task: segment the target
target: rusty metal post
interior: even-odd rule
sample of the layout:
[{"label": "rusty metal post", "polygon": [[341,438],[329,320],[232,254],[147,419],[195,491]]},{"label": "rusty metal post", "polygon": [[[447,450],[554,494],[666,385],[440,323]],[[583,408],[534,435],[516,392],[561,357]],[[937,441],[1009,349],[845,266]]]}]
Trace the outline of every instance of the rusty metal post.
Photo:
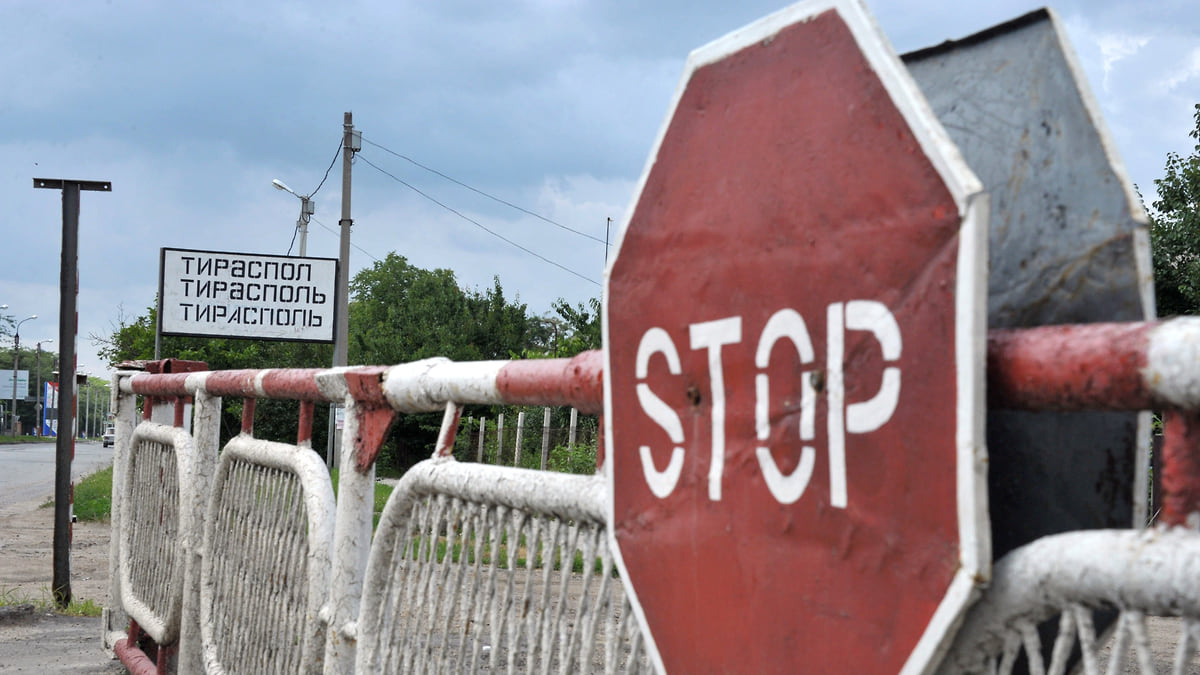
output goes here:
[{"label": "rusty metal post", "polygon": [[1163,428],[1164,434],[1161,483],[1163,491],[1161,520],[1170,525],[1186,525],[1190,515],[1200,511],[1200,412],[1192,411],[1166,410],[1163,415]]},{"label": "rusty metal post", "polygon": [[[76,393],[75,385],[78,272],[78,227],[81,190],[111,191],[111,182],[33,178],[33,188],[60,189],[62,196],[62,237],[60,267],[59,347],[60,359],[59,392],[60,400],[74,401]],[[51,590],[56,603],[65,608],[71,600],[70,575],[71,516],[71,465],[74,455],[74,433],[64,434],[63,429],[72,430],[73,424],[63,424],[60,405],[59,431],[56,443],[55,508],[53,543],[53,572]]]}]

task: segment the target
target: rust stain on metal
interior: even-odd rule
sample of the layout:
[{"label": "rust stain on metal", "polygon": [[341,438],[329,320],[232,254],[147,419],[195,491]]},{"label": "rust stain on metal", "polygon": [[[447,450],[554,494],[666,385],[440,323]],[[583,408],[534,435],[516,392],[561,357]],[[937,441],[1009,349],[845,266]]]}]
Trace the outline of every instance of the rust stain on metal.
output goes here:
[{"label": "rust stain on metal", "polygon": [[316,384],[315,376],[322,371],[318,369],[273,369],[263,374],[261,380],[261,386],[267,396],[274,398],[284,398],[308,401],[324,400]]},{"label": "rust stain on metal", "polygon": [[1014,330],[991,330],[988,335],[988,357],[987,378],[989,407],[999,409],[1071,411],[1076,410],[1135,410],[1151,408],[1161,404],[1147,387],[1143,377],[1150,331],[1160,324],[1152,323],[1108,323],[1052,326]]},{"label": "rust stain on metal", "polygon": [[205,388],[212,396],[255,396],[254,382],[259,371],[255,370],[225,370],[223,371],[216,371],[209,375],[205,383]]},{"label": "rust stain on metal", "polygon": [[157,666],[150,658],[138,645],[142,632],[136,621],[131,620],[127,636],[117,641],[114,646],[114,652],[124,666],[134,675],[156,675],[159,671]]},{"label": "rust stain on metal", "polygon": [[604,416],[601,414],[598,421],[597,440],[596,474],[602,473],[606,461],[605,452],[605,423]]},{"label": "rust stain on metal", "polygon": [[303,446],[307,444],[311,445],[313,416],[314,412],[314,402],[310,400],[303,400],[300,404],[297,439],[297,445]]},{"label": "rust stain on metal", "polygon": [[131,387],[135,393],[145,396],[152,396],[167,399],[174,397],[187,395],[187,391],[185,385],[188,373],[170,374],[155,374],[147,373],[134,375],[130,380]]},{"label": "rust stain on metal", "polygon": [[241,426],[242,433],[249,435],[253,435],[253,421],[257,398],[247,397],[243,399],[242,421]]},{"label": "rust stain on metal", "polygon": [[571,405],[586,414],[599,414],[603,407],[603,357],[600,351],[592,350],[568,359],[544,359],[512,362],[502,368],[496,379],[496,386],[503,399],[514,405]]},{"label": "rust stain on metal", "polygon": [[1181,411],[1169,410],[1164,412],[1163,473],[1161,480],[1163,489],[1161,520],[1170,525],[1186,525],[1187,516],[1200,510],[1200,440],[1200,413],[1193,411]]},{"label": "rust stain on metal", "polygon": [[380,448],[395,419],[396,413],[387,403],[383,392],[382,381],[386,368],[378,367],[369,367],[346,372],[345,379],[348,392],[356,403],[355,412],[358,418],[357,434],[354,439],[357,461],[356,467],[361,474],[369,471],[377,456]]}]

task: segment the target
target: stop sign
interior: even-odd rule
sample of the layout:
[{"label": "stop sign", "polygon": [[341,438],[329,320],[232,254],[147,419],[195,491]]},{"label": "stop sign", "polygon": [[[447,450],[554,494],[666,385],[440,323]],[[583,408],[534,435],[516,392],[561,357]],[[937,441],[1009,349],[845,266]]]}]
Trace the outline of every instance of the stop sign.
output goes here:
[{"label": "stop sign", "polygon": [[611,490],[611,544],[657,665],[670,672],[921,672],[933,668],[976,586],[990,575],[982,421],[986,197],[865,9],[856,0],[830,0],[786,9],[693,53],[638,190],[606,278],[605,307],[607,468]]}]

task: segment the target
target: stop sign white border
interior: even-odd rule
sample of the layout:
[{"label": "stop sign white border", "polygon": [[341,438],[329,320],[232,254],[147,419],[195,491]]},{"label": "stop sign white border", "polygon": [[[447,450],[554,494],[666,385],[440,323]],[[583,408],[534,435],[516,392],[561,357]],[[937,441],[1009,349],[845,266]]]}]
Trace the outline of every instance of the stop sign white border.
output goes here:
[{"label": "stop sign white border", "polygon": [[[955,312],[955,361],[957,392],[957,501],[961,563],[941,603],[901,672],[922,673],[933,670],[950,644],[948,638],[961,620],[964,610],[991,576],[991,545],[987,503],[984,372],[986,348],[987,236],[988,196],[939,122],[881,30],[860,0],[809,0],[784,9],[698,49],[691,53],[617,236],[615,251],[605,272],[602,327],[605,350],[604,387],[605,411],[612,411],[612,366],[608,346],[612,344],[609,329],[610,277],[631,220],[684,91],[696,71],[773,36],[785,28],[832,9],[838,13],[955,201],[961,221],[956,273]],[[623,579],[630,580],[615,534],[614,473],[612,465],[619,452],[613,447],[612,414],[605,414],[606,457],[605,472],[608,488],[609,544]],[[648,642],[650,656],[658,672],[666,670],[632,582],[626,586],[635,615]]]}]

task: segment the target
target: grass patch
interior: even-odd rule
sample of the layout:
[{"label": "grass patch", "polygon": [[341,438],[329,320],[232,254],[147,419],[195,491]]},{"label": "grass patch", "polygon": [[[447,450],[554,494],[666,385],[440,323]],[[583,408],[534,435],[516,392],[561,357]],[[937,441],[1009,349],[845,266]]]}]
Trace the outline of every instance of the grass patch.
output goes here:
[{"label": "grass patch", "polygon": [[[394,489],[393,486],[383,483],[377,481],[374,485],[373,523],[372,530],[374,532],[378,525],[382,511]],[[336,498],[338,490],[338,479],[339,473],[338,469],[334,468],[331,471],[331,479],[334,492]]]},{"label": "grass patch", "polygon": [[9,444],[45,443],[50,444],[56,443],[56,437],[49,436],[47,437],[21,436],[6,436],[0,436],[0,445]]},{"label": "grass patch", "polygon": [[73,598],[66,608],[60,610],[54,603],[48,587],[41,587],[39,597],[34,598],[16,589],[0,586],[0,607],[24,605],[32,605],[35,611],[41,613],[48,613],[52,612],[62,615],[80,617],[100,617],[102,613],[102,606],[90,599]]},{"label": "grass patch", "polygon": [[[111,517],[113,467],[109,467],[84,477],[74,488],[74,513],[80,521],[91,522],[107,522]],[[373,528],[377,526],[382,511],[393,490],[392,486],[384,483],[376,482],[374,487]],[[331,476],[335,497],[338,489],[338,470],[334,469]],[[53,498],[42,504],[42,508],[53,507]]]},{"label": "grass patch", "polygon": [[[79,521],[86,522],[107,522],[111,515],[111,499],[113,472],[114,467],[110,466],[87,476],[74,485],[74,493],[73,512]],[[41,508],[49,508],[55,506],[52,498],[41,504]]]},{"label": "grass patch", "polygon": [[113,466],[84,477],[74,488],[74,513],[79,520],[89,522],[107,521],[111,514],[111,499],[113,472]]}]

